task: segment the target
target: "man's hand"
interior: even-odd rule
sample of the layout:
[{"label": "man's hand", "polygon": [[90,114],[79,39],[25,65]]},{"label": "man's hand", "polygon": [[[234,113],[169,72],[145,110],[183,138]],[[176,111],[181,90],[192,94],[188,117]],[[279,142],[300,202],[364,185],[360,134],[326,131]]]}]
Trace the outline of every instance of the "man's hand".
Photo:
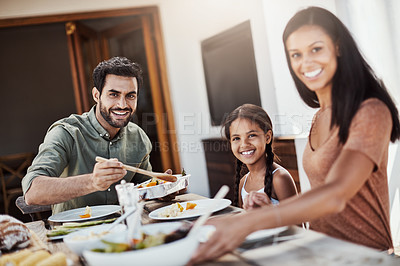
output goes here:
[{"label": "man's hand", "polygon": [[248,210],[266,205],[268,205],[272,204],[270,198],[264,193],[257,192],[255,191],[251,191],[247,196],[244,201],[243,206],[244,209]]},{"label": "man's hand", "polygon": [[92,179],[92,185],[96,191],[103,191],[107,189],[114,183],[119,181],[125,176],[127,172],[122,166],[123,164],[116,159],[111,159],[104,162],[100,162],[96,163],[93,170]]}]

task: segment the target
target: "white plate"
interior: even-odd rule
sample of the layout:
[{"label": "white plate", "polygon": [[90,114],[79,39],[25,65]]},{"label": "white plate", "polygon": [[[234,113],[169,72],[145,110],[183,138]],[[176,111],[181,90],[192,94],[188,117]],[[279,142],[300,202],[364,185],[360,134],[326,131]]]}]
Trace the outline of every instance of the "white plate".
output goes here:
[{"label": "white plate", "polygon": [[64,239],[68,234],[64,235],[62,235],[50,237],[47,237],[47,239],[51,241],[56,240]]},{"label": "white plate", "polygon": [[121,210],[121,207],[118,205],[100,205],[96,206],[91,206],[92,212],[92,213],[91,217],[87,218],[80,218],[79,214],[80,215],[83,215],[85,212],[86,207],[85,207],[69,210],[62,212],[56,214],[49,217],[48,220],[54,222],[74,222],[85,221],[93,219],[95,219],[107,216],[115,213]]},{"label": "white plate", "polygon": [[156,220],[166,220],[183,219],[196,217],[204,214],[209,211],[215,212],[223,209],[229,206],[232,202],[228,199],[221,199],[217,200],[213,199],[204,199],[200,200],[189,201],[180,203],[179,204],[185,209],[187,202],[193,203],[197,204],[195,208],[189,210],[184,210],[180,216],[174,217],[159,217],[159,213],[163,211],[168,208],[170,208],[172,204],[155,210],[150,213],[149,217]]},{"label": "white plate", "polygon": [[256,241],[258,241],[262,239],[276,235],[288,229],[287,225],[282,227],[274,228],[270,229],[260,230],[254,232],[248,235],[245,240],[244,243],[250,243]]}]

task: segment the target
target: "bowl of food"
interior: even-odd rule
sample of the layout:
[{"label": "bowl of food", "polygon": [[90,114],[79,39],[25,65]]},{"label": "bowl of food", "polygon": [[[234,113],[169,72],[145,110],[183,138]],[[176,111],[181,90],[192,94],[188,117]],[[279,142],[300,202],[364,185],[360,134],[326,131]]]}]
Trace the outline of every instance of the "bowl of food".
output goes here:
[{"label": "bowl of food", "polygon": [[[203,226],[195,234],[187,235],[190,227],[186,226],[184,222],[166,222],[164,223],[155,223],[142,226],[141,230],[142,234],[142,239],[133,246],[124,251],[118,250],[120,252],[107,252],[106,249],[102,250],[85,250],[82,254],[89,265],[132,265],[133,262],[138,265],[169,265],[173,266],[180,265],[184,265],[189,261],[191,256],[198,246],[200,241],[204,240],[204,237],[208,237],[212,233],[215,228],[211,226]],[[104,242],[120,247],[127,243],[117,243],[112,240],[122,240],[111,236],[106,237],[108,238],[104,238]]]},{"label": "bowl of food", "polygon": [[83,250],[89,250],[99,248],[103,248],[107,245],[100,241],[106,237],[120,238],[126,235],[127,229],[126,225],[122,224],[119,224],[110,230],[109,229],[112,224],[104,224],[100,225],[94,226],[76,231],[69,234],[63,239],[64,243],[68,246],[68,248],[81,257]]}]

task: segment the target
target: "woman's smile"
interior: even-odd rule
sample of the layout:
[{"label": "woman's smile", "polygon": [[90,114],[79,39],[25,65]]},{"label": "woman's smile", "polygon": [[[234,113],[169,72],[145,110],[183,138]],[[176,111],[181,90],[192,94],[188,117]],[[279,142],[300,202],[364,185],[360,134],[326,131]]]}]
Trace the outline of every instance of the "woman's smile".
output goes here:
[{"label": "woman's smile", "polygon": [[308,72],[304,72],[303,74],[306,78],[310,79],[311,78],[315,78],[322,72],[322,68],[318,68],[318,69]]},{"label": "woman's smile", "polygon": [[335,74],[337,67],[337,55],[338,57],[337,47],[330,37],[323,29],[318,26],[313,26],[307,25],[300,28],[292,33],[288,38],[286,42],[287,47],[290,57],[291,66],[296,75],[311,91],[324,93],[331,90],[332,86],[332,80]]}]

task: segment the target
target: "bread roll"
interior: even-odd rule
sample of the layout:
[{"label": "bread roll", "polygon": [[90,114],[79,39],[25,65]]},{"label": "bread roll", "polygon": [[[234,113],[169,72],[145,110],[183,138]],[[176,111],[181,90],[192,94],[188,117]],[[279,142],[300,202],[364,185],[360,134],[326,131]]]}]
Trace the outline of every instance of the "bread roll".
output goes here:
[{"label": "bread roll", "polygon": [[0,258],[0,266],[11,265],[18,265],[18,263],[19,263],[27,257],[31,255],[32,255],[32,251],[31,251],[27,249],[23,249],[23,250],[10,254],[5,255]]},{"label": "bread roll", "polygon": [[44,250],[40,250],[33,253],[33,254],[27,257],[23,260],[20,262],[19,266],[33,266],[37,264],[38,262],[50,257],[50,253]]},{"label": "bread roll", "polygon": [[14,248],[21,248],[29,246],[31,235],[29,229],[20,221],[8,215],[0,215],[0,250],[10,250]]},{"label": "bread roll", "polygon": [[49,257],[39,262],[36,266],[67,266],[67,259],[65,254],[61,252],[56,252],[58,253],[55,253]]}]

